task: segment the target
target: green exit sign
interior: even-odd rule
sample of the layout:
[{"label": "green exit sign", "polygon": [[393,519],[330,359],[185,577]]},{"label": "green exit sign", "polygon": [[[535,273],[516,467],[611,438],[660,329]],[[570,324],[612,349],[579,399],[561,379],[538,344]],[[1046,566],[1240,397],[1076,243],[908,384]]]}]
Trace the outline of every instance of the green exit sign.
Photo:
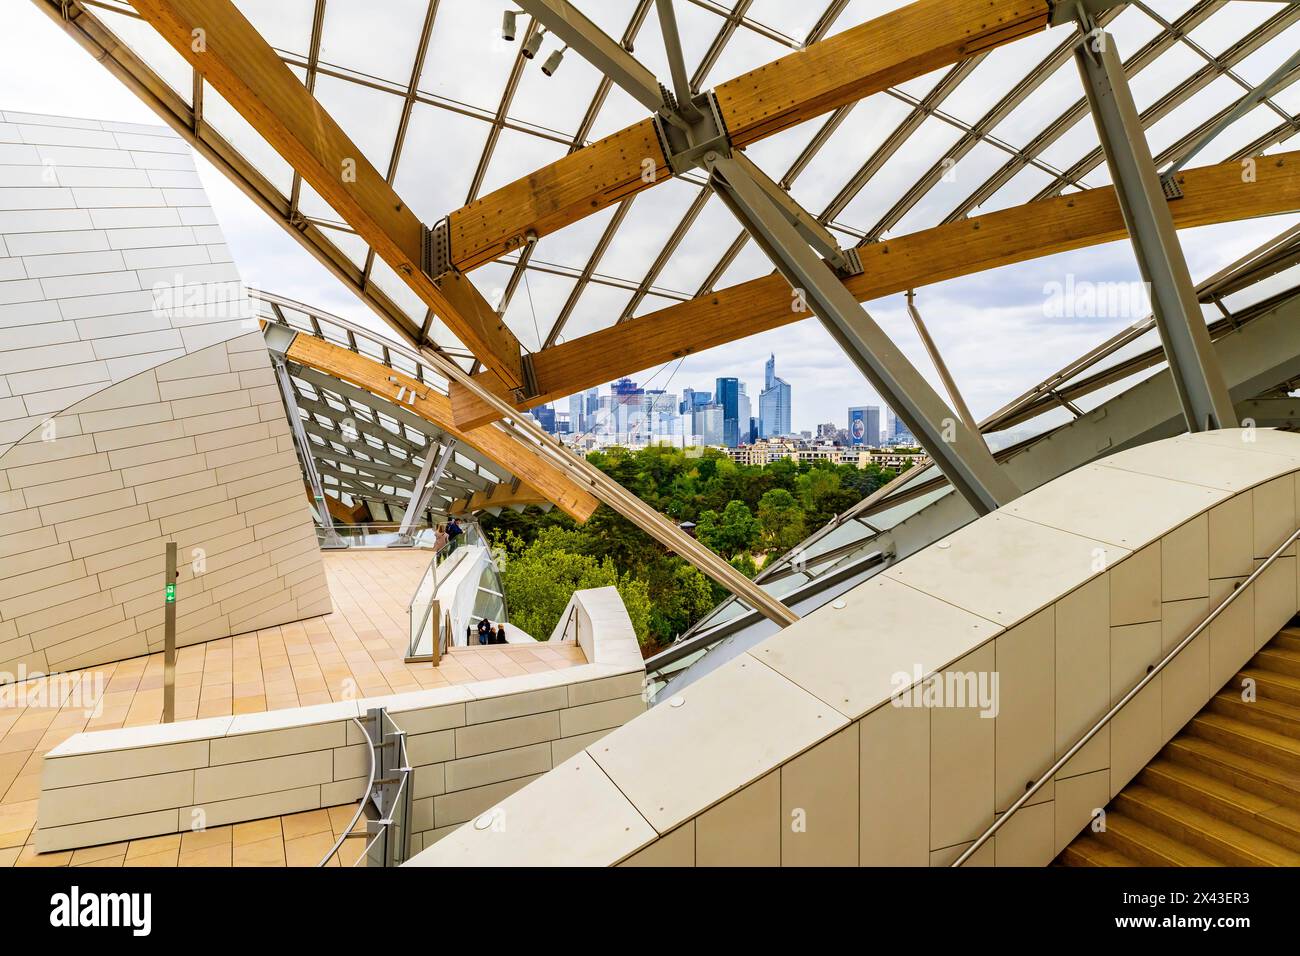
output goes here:
[{"label": "green exit sign", "polygon": [[174,603],[176,595],[175,584],[171,583],[165,585],[165,602],[169,604]]}]

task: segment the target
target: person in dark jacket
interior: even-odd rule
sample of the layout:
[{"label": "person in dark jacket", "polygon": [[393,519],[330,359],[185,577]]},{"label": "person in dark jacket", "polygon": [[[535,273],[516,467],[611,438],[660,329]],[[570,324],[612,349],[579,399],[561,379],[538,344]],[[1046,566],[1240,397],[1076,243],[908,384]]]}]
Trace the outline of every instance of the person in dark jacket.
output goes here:
[{"label": "person in dark jacket", "polygon": [[484,618],[480,620],[477,626],[478,641],[480,645],[485,645],[491,642],[493,630],[491,622]]},{"label": "person in dark jacket", "polygon": [[453,517],[446,528],[449,541],[448,552],[454,551],[459,545],[463,534],[463,529]]},{"label": "person in dark jacket", "polygon": [[497,625],[492,643],[503,645],[507,643],[506,634],[504,623]]}]

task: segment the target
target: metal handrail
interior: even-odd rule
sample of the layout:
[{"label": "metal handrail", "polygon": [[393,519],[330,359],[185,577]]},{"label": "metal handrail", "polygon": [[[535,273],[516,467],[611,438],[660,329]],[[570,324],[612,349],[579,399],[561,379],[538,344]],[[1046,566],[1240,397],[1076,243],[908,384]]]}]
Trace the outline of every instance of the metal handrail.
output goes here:
[{"label": "metal handrail", "polygon": [[[401,757],[400,762],[401,766],[408,768],[407,772],[402,773],[397,789],[393,796],[392,806],[396,807],[402,799],[412,775],[409,771],[409,758],[406,745],[406,737],[403,733],[398,736]],[[386,839],[391,835],[392,817],[390,812],[388,819],[379,821],[379,826],[375,834],[367,843],[351,866],[354,868],[360,865],[363,860],[367,860],[371,851],[382,836]],[[402,813],[402,827],[406,830],[410,825],[408,808],[404,807]],[[387,717],[386,712],[382,712],[381,720]],[[403,833],[403,843],[407,842],[405,833]],[[396,730],[398,726],[389,718]],[[385,859],[387,865],[388,854],[386,852]],[[405,862],[405,853],[401,862]]]},{"label": "metal handrail", "polygon": [[[326,866],[331,858],[337,853],[348,836],[353,830],[364,811],[366,803],[374,784],[377,764],[373,742],[371,746],[367,748],[370,756],[370,765],[366,787],[360,800],[356,811],[349,823],[335,842],[331,849],[317,864],[317,869]],[[361,720],[357,718],[351,718],[369,741],[370,736]]]},{"label": "metal handrail", "polygon": [[1176,657],[1199,636],[1289,548],[1300,538],[1300,527],[1286,538],[1286,540],[1198,625],[1185,637],[1131,689],[1095,724],[1082,736],[999,817],[950,866],[961,867],[1020,809],[1077,754]]}]

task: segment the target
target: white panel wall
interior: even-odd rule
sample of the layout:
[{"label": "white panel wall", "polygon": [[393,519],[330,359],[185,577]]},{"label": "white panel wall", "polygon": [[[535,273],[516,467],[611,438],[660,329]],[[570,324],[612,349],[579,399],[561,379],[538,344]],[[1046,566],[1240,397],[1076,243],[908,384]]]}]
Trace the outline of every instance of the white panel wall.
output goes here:
[{"label": "white panel wall", "polygon": [[164,542],[176,540],[181,557],[178,640],[185,645],[329,612],[330,604],[302,479],[266,349],[183,141],[166,129],[0,112],[0,603],[0,682],[34,671],[67,670],[146,653],[161,647]]},{"label": "white panel wall", "polygon": [[54,414],[103,388],[192,351],[252,330],[251,311],[185,142],[166,128],[0,112],[0,452]]}]

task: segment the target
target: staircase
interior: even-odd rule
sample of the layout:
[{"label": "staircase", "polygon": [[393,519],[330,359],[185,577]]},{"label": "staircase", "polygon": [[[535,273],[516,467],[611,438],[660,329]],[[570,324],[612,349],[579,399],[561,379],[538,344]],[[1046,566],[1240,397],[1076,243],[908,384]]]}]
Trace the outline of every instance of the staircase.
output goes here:
[{"label": "staircase", "polygon": [[[1287,626],[1259,652],[1107,806],[1104,833],[1085,829],[1055,861],[1063,866],[1300,866],[1300,627]],[[1255,682],[1257,700],[1242,701],[1242,681],[1248,678]]]}]

